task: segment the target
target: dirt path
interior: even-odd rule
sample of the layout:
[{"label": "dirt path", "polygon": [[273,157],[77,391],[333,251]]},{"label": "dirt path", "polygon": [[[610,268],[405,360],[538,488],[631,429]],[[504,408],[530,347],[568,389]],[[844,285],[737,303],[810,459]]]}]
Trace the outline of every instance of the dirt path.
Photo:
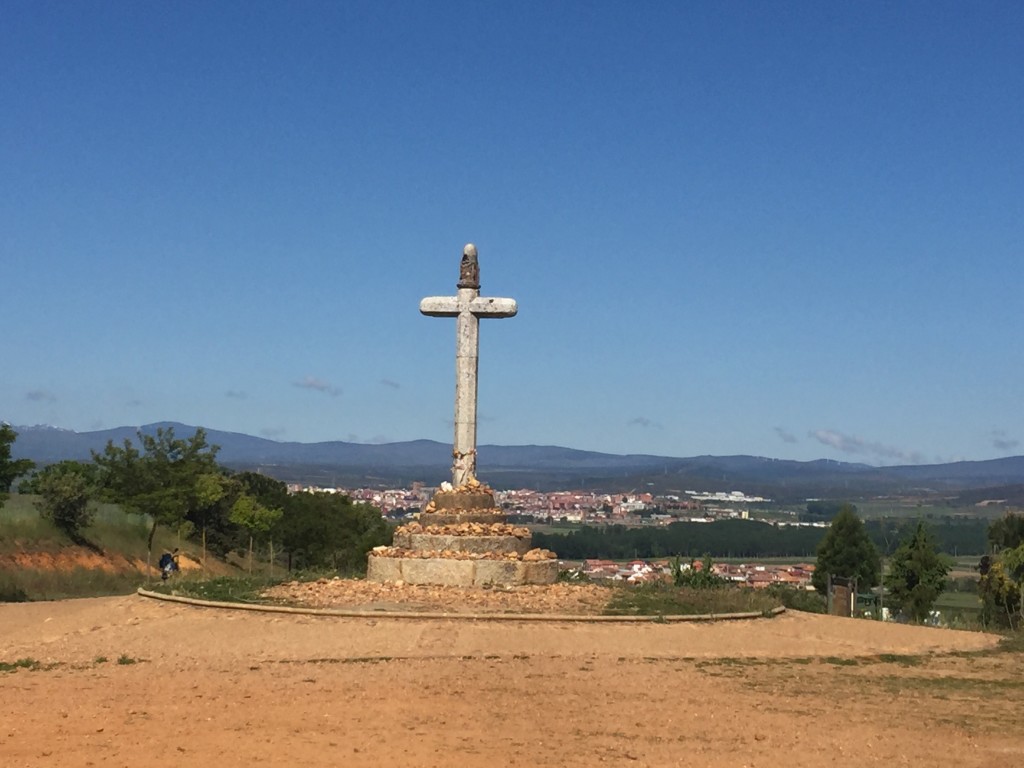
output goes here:
[{"label": "dirt path", "polygon": [[971,654],[994,645],[991,636],[795,614],[769,620],[714,624],[628,625],[323,618],[220,611],[156,602],[135,596],[0,606],[0,662],[30,657],[51,668],[0,673],[0,766],[134,766],[166,758],[222,768],[255,764],[325,766],[590,766],[602,762],[652,766],[1017,765],[1024,763],[1024,743],[1015,716],[1024,702],[1024,673],[1020,654]]}]

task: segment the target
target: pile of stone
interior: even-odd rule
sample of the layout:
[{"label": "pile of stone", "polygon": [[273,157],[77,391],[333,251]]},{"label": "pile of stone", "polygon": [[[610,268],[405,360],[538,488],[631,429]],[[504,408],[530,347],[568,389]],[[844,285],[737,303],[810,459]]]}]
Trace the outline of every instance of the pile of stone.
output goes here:
[{"label": "pile of stone", "polygon": [[501,559],[514,561],[519,560],[526,562],[535,562],[556,559],[555,553],[545,549],[535,548],[524,553],[512,552],[496,553],[492,551],[482,552],[474,552],[450,549],[438,550],[427,550],[380,546],[373,549],[372,556],[377,557],[396,557],[416,559],[442,558],[460,560],[474,560],[493,559],[496,555]]},{"label": "pile of stone", "polygon": [[443,525],[431,523],[425,524],[418,522],[411,522],[396,529],[395,536],[407,534],[458,535],[473,535],[477,536],[488,535],[494,536],[511,535],[521,538],[529,538],[532,534],[526,526],[515,526],[505,523],[464,523]]},{"label": "pile of stone", "polygon": [[558,566],[555,554],[549,550],[532,548],[530,529],[507,524],[503,513],[494,505],[493,490],[471,478],[464,486],[456,488],[446,484],[423,509],[417,521],[396,529],[392,547],[376,547],[370,554],[367,575],[368,580],[455,586],[510,586],[528,584],[551,584],[557,580]]}]

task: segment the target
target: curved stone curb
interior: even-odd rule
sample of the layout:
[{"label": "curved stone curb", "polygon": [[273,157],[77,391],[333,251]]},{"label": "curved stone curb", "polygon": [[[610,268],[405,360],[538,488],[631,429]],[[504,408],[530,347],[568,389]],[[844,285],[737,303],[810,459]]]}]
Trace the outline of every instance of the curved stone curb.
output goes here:
[{"label": "curved stone curb", "polygon": [[632,616],[560,614],[460,613],[308,608],[262,604],[211,601],[177,595],[166,595],[139,587],[136,593],[143,597],[200,607],[274,613],[352,618],[435,620],[508,621],[544,622],[616,623],[658,623],[703,622],[773,618],[785,612],[785,607],[780,606],[771,610],[767,616],[760,612],[727,613],[723,614]]}]

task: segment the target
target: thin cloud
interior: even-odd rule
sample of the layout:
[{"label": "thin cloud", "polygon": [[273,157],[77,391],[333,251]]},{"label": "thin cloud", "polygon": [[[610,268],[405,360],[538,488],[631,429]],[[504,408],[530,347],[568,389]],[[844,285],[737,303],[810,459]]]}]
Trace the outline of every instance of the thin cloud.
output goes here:
[{"label": "thin cloud", "polygon": [[40,389],[36,390],[32,390],[26,393],[25,398],[30,401],[37,402],[55,402],[57,399],[55,395],[47,390]]},{"label": "thin cloud", "polygon": [[379,383],[385,386],[396,390],[401,388],[401,383],[385,378],[381,378]]},{"label": "thin cloud", "polygon": [[645,429],[651,428],[660,429],[662,428],[660,424],[644,416],[638,416],[633,418],[628,422],[628,426],[638,426]]},{"label": "thin cloud", "polygon": [[246,392],[237,390],[229,390],[225,392],[225,397],[230,399],[243,400],[247,399],[248,395]]},{"label": "thin cloud", "polygon": [[824,445],[846,453],[865,456],[881,460],[895,461],[914,464],[923,463],[924,459],[919,452],[907,452],[900,449],[877,442],[868,441],[853,435],[849,435],[833,430],[813,430],[808,435]]},{"label": "thin cloud", "polygon": [[798,442],[798,438],[783,427],[778,426],[774,428],[774,430],[778,437],[785,443],[794,444]]},{"label": "thin cloud", "polygon": [[292,383],[296,387],[321,392],[332,397],[336,397],[341,394],[341,389],[331,385],[328,381],[311,376],[306,376],[302,380]]},{"label": "thin cloud", "polygon": [[286,429],[282,427],[275,427],[271,428],[264,428],[259,430],[259,435],[270,439],[275,439],[282,436],[286,433]]},{"label": "thin cloud", "polygon": [[991,434],[992,438],[992,445],[998,450],[1007,452],[1014,451],[1020,445],[1020,441],[1015,439],[1010,438],[1004,430],[993,430]]}]

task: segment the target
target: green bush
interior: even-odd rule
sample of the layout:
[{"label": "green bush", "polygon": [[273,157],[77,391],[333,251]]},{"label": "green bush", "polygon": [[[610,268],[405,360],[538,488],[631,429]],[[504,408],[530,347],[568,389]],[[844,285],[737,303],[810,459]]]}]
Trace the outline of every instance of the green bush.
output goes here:
[{"label": "green bush", "polygon": [[762,591],[727,584],[715,589],[684,587],[679,587],[663,582],[649,582],[638,585],[617,586],[612,588],[612,596],[603,613],[610,615],[695,615],[757,612],[766,613],[779,605],[775,598]]},{"label": "green bush", "polygon": [[29,600],[28,593],[10,577],[4,574],[0,574],[0,602],[25,602]]},{"label": "green bush", "polygon": [[788,609],[796,610],[805,612],[822,614],[826,613],[827,607],[826,598],[815,591],[810,591],[779,584],[773,584],[768,587],[767,591],[769,595]]},{"label": "green bush", "polygon": [[710,554],[705,554],[701,563],[701,567],[697,569],[695,560],[691,560],[689,568],[684,569],[679,556],[675,557],[671,565],[672,570],[673,582],[676,587],[687,587],[695,589],[713,589],[726,585],[728,581],[714,573],[712,560]]}]

